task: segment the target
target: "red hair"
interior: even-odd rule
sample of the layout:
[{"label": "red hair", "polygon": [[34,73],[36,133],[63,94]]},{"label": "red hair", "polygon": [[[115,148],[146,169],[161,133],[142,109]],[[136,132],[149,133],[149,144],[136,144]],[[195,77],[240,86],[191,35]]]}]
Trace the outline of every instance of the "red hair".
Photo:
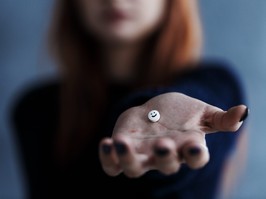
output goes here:
[{"label": "red hair", "polygon": [[[62,73],[61,102],[59,132],[56,141],[56,147],[57,155],[64,160],[76,156],[94,134],[98,125],[99,116],[104,110],[106,103],[106,84],[101,67],[96,67],[99,59],[97,44],[93,38],[82,25],[79,19],[78,9],[75,9],[75,4],[73,0],[59,0],[55,11],[54,22],[51,30],[50,39],[51,49],[54,56],[58,62],[59,68]],[[200,57],[202,42],[202,33],[197,0],[167,0],[168,4],[164,20],[159,28],[149,39],[146,46],[145,57],[149,57],[145,60],[145,68],[139,73],[146,76],[145,81],[141,80],[132,85],[132,89],[140,86],[159,85],[171,80],[172,74],[186,70],[188,66],[195,66],[191,62],[197,61]]]}]

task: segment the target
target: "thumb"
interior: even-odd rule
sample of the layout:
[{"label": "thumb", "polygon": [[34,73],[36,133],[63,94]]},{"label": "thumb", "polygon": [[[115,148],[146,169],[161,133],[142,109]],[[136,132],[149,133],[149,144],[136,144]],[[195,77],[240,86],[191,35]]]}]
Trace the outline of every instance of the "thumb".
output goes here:
[{"label": "thumb", "polygon": [[219,131],[229,131],[234,132],[238,130],[241,126],[244,120],[248,117],[249,111],[248,107],[244,105],[240,105],[232,107],[226,111],[224,111],[213,106],[209,106],[206,108],[204,126],[204,130],[208,133]]}]

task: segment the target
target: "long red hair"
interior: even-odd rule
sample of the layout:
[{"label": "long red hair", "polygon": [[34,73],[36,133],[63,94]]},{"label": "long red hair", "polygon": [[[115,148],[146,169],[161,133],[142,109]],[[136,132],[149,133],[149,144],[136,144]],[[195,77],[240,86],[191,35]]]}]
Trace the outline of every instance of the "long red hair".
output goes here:
[{"label": "long red hair", "polygon": [[[55,11],[50,37],[51,51],[57,62],[62,76],[61,94],[60,123],[56,140],[56,150],[57,158],[64,161],[74,157],[79,153],[93,135],[96,130],[98,124],[98,120],[106,104],[106,84],[101,67],[97,67],[99,57],[98,50],[98,46],[93,37],[89,35],[79,19],[78,10],[75,6],[74,0],[58,0]],[[145,64],[140,73],[146,77],[144,80],[140,78],[135,85],[131,85],[133,89],[142,86],[155,85],[159,85],[171,80],[172,74],[183,71],[188,66],[195,66],[189,63],[199,60],[202,44],[202,31],[197,0],[167,0],[168,3],[163,22],[156,32],[148,39],[145,50]]]}]

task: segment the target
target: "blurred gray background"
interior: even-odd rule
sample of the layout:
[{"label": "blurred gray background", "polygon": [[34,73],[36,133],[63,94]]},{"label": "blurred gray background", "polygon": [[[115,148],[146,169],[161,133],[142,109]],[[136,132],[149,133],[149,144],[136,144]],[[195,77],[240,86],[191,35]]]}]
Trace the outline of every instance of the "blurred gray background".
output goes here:
[{"label": "blurred gray background", "polygon": [[[199,0],[205,35],[205,57],[212,57],[223,58],[231,62],[241,77],[248,96],[248,102],[251,112],[249,119],[249,146],[247,168],[238,185],[234,190],[232,199],[266,199],[266,157],[264,153],[266,148],[266,135],[264,125],[264,116],[266,109],[266,58],[266,0]],[[11,133],[12,129],[8,121],[9,109],[18,92],[26,85],[35,79],[53,76],[56,72],[43,54],[45,54],[46,36],[46,32],[49,22],[51,16],[52,0],[8,0],[0,0],[0,112],[0,199],[21,199],[26,198],[27,193],[25,191],[26,185],[23,178],[23,173],[20,166],[19,153],[17,149]]]}]

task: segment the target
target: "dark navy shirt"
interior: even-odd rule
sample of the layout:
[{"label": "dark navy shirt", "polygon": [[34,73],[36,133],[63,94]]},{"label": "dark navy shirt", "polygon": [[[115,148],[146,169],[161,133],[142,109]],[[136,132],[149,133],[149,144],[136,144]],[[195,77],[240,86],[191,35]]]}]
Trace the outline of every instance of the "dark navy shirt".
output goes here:
[{"label": "dark navy shirt", "polygon": [[109,118],[97,134],[97,138],[89,141],[87,147],[76,161],[66,170],[61,170],[54,166],[52,158],[53,150],[53,142],[58,124],[59,108],[59,98],[60,82],[54,82],[41,84],[23,93],[14,106],[14,110],[12,110],[12,123],[14,127],[14,131],[20,150],[26,182],[28,185],[30,199],[49,198],[73,198],[77,199],[84,198],[130,198],[161,199],[214,199],[215,197],[225,160],[234,148],[237,138],[241,132],[242,127],[237,133],[220,132],[206,136],[207,145],[210,152],[210,162],[204,167],[197,170],[192,170],[185,165],[183,165],[178,173],[168,176],[166,176],[156,171],[150,171],[140,178],[134,179],[128,178],[122,174],[116,177],[110,177],[105,174],[102,169],[98,157],[98,148],[99,140],[105,136],[110,136],[115,122],[120,113],[132,106],[140,105],[156,95],[168,92],[180,92],[225,110],[233,106],[246,103],[241,82],[238,76],[235,72],[227,63],[218,61],[204,62],[196,69],[176,79],[171,86],[146,89],[141,90],[131,93],[124,92],[123,88],[115,85],[111,90],[113,98],[110,102]]}]

